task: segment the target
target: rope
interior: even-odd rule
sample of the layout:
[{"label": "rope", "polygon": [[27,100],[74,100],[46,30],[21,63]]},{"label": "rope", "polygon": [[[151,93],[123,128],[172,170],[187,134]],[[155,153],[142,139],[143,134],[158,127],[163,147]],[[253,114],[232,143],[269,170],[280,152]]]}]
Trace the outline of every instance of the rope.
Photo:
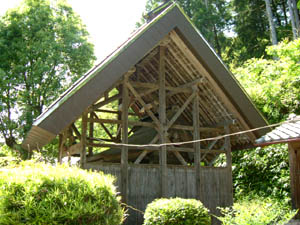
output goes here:
[{"label": "rope", "polygon": [[135,147],[157,147],[168,146],[177,145],[175,146],[181,145],[195,143],[207,141],[218,140],[228,137],[233,136],[244,134],[259,130],[263,129],[270,128],[284,124],[300,121],[300,118],[295,118],[297,119],[292,119],[287,121],[281,122],[274,124],[269,125],[251,129],[246,130],[228,134],[218,136],[214,137],[201,139],[189,141],[181,142],[170,143],[152,144],[139,145],[133,144],[114,143],[110,143],[108,144],[116,146]]}]

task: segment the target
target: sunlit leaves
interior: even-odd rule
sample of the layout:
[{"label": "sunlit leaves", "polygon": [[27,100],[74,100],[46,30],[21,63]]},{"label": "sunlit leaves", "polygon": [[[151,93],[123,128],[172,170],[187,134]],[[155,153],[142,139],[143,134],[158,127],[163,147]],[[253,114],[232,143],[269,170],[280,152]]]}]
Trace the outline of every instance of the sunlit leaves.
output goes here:
[{"label": "sunlit leaves", "polygon": [[[72,8],[63,1],[31,0],[25,0],[20,6],[7,12],[0,20],[0,69],[2,78],[0,82],[1,91],[0,100],[2,103],[1,119],[2,127],[7,127],[4,118],[19,124],[19,132],[22,137],[28,131],[32,124],[34,119],[41,113],[45,106],[49,105],[63,91],[69,86],[71,82],[77,79],[91,67],[94,59],[93,52],[93,46],[88,41],[88,34],[78,15],[73,12]],[[9,114],[14,110],[20,111],[17,113]],[[5,129],[1,129],[2,135],[7,131]]]},{"label": "sunlit leaves", "polygon": [[277,122],[287,117],[291,113],[300,113],[300,94],[299,90],[300,86],[300,39],[292,42],[285,41],[276,46],[268,47],[266,52],[274,59],[257,59],[255,58],[247,61],[242,67],[238,68],[233,71],[259,109],[263,112],[267,119],[271,122]]}]

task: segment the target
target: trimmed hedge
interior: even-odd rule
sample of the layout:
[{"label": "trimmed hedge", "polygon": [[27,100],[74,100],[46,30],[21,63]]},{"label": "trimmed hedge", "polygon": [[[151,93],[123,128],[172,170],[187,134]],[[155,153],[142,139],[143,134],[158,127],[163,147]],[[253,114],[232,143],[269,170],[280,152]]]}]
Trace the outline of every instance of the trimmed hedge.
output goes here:
[{"label": "trimmed hedge", "polygon": [[114,178],[112,176],[94,172],[82,170],[74,167],[69,167],[65,165],[54,167],[41,163],[25,162],[14,168],[4,168],[0,169],[0,225],[21,224],[62,224],[73,225],[82,224],[117,225],[122,223],[124,212],[120,205],[119,197],[117,197],[115,188],[113,185]]},{"label": "trimmed hedge", "polygon": [[166,199],[163,198],[155,200],[147,206],[144,217],[144,225],[211,225],[211,218],[209,214],[209,210],[203,206],[203,205],[200,201],[193,199],[182,199],[180,198]]}]

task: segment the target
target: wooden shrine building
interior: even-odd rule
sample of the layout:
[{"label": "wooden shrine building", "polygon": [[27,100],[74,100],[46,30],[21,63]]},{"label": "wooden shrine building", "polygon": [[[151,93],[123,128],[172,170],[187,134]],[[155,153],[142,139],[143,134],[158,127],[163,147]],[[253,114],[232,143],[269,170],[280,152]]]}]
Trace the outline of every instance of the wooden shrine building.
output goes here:
[{"label": "wooden shrine building", "polygon": [[[229,206],[233,203],[232,188],[231,151],[252,147],[256,139],[267,132],[261,130],[219,139],[214,139],[198,142],[193,141],[246,130],[266,125],[267,124],[233,76],[183,12],[176,4],[171,4],[158,15],[132,34],[130,38],[99,64],[88,72],[54,102],[35,122],[23,143],[23,147],[32,150],[44,146],[59,134],[59,161],[63,156],[79,155],[82,168],[98,170],[117,176],[116,184],[124,202],[140,210],[144,210],[147,204],[159,197],[169,197],[198,198],[215,214],[217,206]],[[129,211],[128,224],[142,224],[142,214]],[[173,143],[166,145],[158,146],[159,143]],[[180,145],[174,143],[186,142]]]},{"label": "wooden shrine building", "polygon": [[295,218],[300,219],[300,116],[296,116],[295,114],[291,114],[286,122],[281,125],[277,127],[273,130],[260,138],[256,140],[256,145],[261,147],[268,146],[274,144],[280,144],[287,143],[288,145],[289,156],[290,178],[290,186],[291,192],[292,208],[298,210],[298,212]]}]

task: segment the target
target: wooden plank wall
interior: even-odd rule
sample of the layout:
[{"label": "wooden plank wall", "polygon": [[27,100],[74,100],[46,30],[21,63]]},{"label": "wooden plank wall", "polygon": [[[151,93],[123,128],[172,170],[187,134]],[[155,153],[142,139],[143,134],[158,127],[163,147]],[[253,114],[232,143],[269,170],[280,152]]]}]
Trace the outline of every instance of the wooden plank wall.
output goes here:
[{"label": "wooden plank wall", "polygon": [[[160,169],[159,165],[129,165],[128,174],[129,172],[129,189],[128,204],[133,207],[143,211],[146,209],[147,204],[160,197]],[[200,177],[201,179],[201,199],[204,205],[211,210],[212,213],[217,213],[216,209],[217,205],[223,207],[232,205],[233,200],[232,195],[232,187],[231,174],[227,168],[215,168],[201,167]],[[167,173],[167,191],[167,197],[196,198],[197,194],[196,186],[195,171],[194,167],[182,166],[168,166]],[[92,169],[106,173],[109,173],[117,177],[116,185],[120,188],[120,164],[106,164],[88,163],[86,166],[87,169]],[[127,220],[127,224],[134,225],[141,225],[143,220],[143,215],[130,209],[128,212],[130,216]]]}]

